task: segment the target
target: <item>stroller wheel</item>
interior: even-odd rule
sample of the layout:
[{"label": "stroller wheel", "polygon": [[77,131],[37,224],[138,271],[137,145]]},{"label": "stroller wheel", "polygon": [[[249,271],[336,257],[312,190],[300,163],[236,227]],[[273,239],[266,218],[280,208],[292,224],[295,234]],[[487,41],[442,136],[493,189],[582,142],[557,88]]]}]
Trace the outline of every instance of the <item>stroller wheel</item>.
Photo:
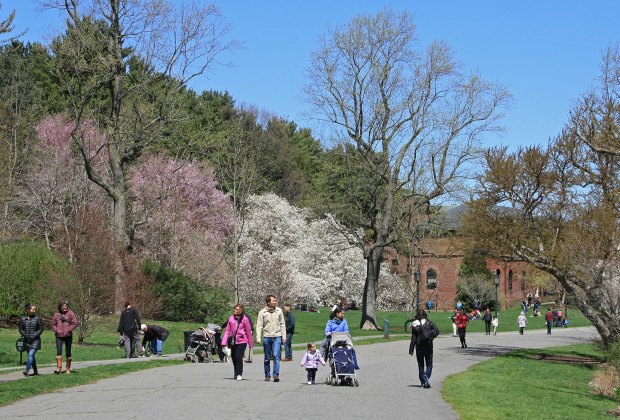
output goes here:
[{"label": "stroller wheel", "polygon": [[199,360],[198,357],[194,356],[193,358],[192,356],[192,363],[198,363]]},{"label": "stroller wheel", "polygon": [[353,383],[355,387],[359,387],[359,382],[356,377],[353,381]]}]

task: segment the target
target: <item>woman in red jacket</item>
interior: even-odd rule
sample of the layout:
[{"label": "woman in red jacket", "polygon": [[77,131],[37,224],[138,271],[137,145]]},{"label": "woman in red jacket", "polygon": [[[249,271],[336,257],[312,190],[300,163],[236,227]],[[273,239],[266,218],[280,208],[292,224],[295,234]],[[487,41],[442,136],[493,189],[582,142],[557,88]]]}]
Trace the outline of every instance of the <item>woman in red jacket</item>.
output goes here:
[{"label": "woman in red jacket", "polygon": [[58,311],[54,316],[52,320],[51,327],[55,334],[56,338],[57,355],[56,359],[57,367],[54,371],[55,374],[60,374],[62,369],[62,346],[65,345],[66,359],[66,373],[67,375],[71,373],[72,349],[72,332],[77,326],[77,320],[75,315],[71,309],[69,309],[67,300],[59,300],[58,307]]},{"label": "woman in red jacket", "polygon": [[455,317],[455,322],[457,326],[457,330],[461,345],[461,348],[467,348],[466,339],[465,340],[466,334],[466,329],[469,319],[466,313],[461,309]]}]

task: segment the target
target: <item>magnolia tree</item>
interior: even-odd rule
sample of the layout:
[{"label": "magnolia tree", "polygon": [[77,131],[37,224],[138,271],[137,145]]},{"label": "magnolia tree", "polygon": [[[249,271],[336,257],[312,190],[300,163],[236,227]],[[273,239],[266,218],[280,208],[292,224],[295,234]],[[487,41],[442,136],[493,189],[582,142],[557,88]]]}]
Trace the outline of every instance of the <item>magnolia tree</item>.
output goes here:
[{"label": "magnolia tree", "polygon": [[[290,300],[315,304],[334,304],[344,299],[348,302],[361,302],[364,286],[366,265],[362,249],[347,240],[336,220],[330,216],[323,219],[310,220],[308,211],[291,206],[286,200],[274,194],[251,196],[248,203],[248,214],[242,237],[242,277],[241,294],[242,300],[252,304],[261,304],[265,293],[277,294],[281,300]],[[379,304],[381,308],[392,309],[411,301],[399,279],[389,274],[384,268],[381,273],[387,282],[379,294]]]},{"label": "magnolia tree", "polygon": [[174,159],[161,155],[146,155],[137,166],[131,169],[131,190],[133,195],[134,233],[134,243],[136,252],[143,257],[163,262],[175,269],[211,285],[223,286],[222,282],[227,278],[226,267],[222,257],[222,249],[227,233],[233,230],[234,221],[232,206],[228,196],[217,189],[217,182],[212,169],[201,164]]}]

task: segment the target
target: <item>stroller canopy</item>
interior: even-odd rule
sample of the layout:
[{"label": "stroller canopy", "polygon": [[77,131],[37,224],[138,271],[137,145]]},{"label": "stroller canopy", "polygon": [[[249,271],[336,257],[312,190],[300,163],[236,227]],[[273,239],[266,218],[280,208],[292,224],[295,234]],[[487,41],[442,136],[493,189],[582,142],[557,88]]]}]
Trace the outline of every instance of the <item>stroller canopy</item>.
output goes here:
[{"label": "stroller canopy", "polygon": [[351,337],[349,333],[347,332],[333,332],[331,338],[331,346],[342,345],[347,345],[345,346],[353,347],[353,342]]}]

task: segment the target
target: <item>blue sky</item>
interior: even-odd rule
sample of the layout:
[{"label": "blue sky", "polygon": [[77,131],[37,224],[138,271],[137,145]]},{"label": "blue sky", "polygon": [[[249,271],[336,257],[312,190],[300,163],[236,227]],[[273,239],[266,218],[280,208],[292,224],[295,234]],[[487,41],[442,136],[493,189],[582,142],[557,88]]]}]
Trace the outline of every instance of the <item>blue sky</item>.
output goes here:
[{"label": "blue sky", "polygon": [[[303,1],[289,0],[255,1],[227,0],[216,2],[232,27],[231,36],[244,43],[244,47],[227,57],[235,66],[231,68],[218,68],[194,83],[193,88],[199,90],[211,89],[230,92],[238,103],[250,104],[296,121],[300,126],[315,126],[301,116],[307,107],[299,98],[311,51],[316,48],[318,37],[335,25],[346,23],[352,16],[362,13],[373,13],[388,5],[397,11],[408,10],[414,17],[421,46],[435,40],[443,40],[452,46],[465,69],[480,72],[485,79],[506,85],[516,100],[504,119],[505,132],[502,136],[488,135],[484,144],[493,145],[545,144],[548,138],[557,135],[566,121],[572,102],[592,86],[598,73],[602,54],[609,45],[620,41],[620,1],[610,0],[519,1],[481,0],[459,1],[436,0],[421,1],[321,0]],[[22,38],[46,42],[46,35],[62,29],[63,21],[55,12],[38,13],[36,0],[0,0],[2,17],[15,8],[15,32],[27,31]]]}]

